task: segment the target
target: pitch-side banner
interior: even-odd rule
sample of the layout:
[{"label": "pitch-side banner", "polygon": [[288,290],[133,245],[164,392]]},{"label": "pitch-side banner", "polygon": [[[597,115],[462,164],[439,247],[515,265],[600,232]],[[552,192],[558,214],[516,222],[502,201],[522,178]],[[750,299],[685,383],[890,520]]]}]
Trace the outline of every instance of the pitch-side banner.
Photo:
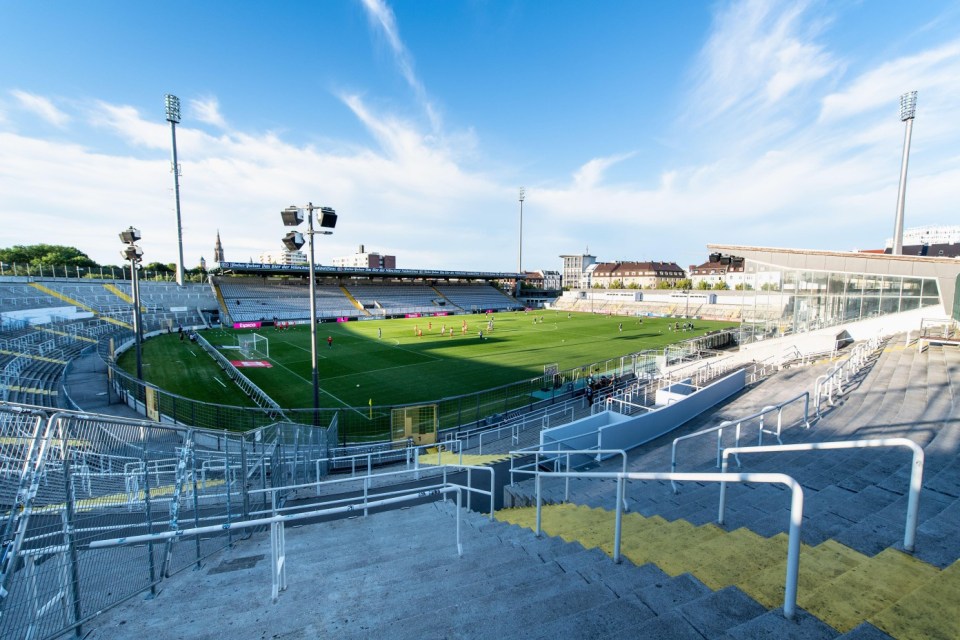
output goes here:
[{"label": "pitch-side banner", "polygon": [[235,367],[262,368],[271,368],[272,366],[271,362],[260,360],[255,360],[251,361],[245,360],[232,360],[231,362]]},{"label": "pitch-side banner", "polygon": [[261,328],[262,324],[260,321],[248,321],[244,322],[236,322],[232,325],[234,329],[240,329]]}]

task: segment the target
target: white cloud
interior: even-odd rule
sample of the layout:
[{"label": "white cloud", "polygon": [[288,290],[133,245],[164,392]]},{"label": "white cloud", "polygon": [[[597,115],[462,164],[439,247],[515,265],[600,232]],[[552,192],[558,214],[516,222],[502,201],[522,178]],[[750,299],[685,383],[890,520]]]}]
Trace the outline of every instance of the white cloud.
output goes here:
[{"label": "white cloud", "polygon": [[635,154],[628,153],[602,158],[596,158],[592,159],[583,165],[574,175],[574,181],[577,187],[583,189],[590,189],[594,187],[602,180],[604,172],[611,166],[630,158]]},{"label": "white cloud", "polygon": [[221,129],[227,129],[227,124],[219,109],[219,104],[217,99],[213,97],[209,97],[205,99],[198,99],[190,100],[190,105],[193,117],[200,121],[214,126]]},{"label": "white cloud", "polygon": [[434,131],[439,131],[441,127],[441,118],[428,96],[425,88],[415,72],[412,57],[400,37],[399,31],[393,11],[386,4],[383,0],[361,0],[363,6],[371,23],[385,38],[392,52],[393,56],[402,76],[413,91],[419,103],[426,113]]},{"label": "white cloud", "polygon": [[937,95],[953,96],[960,74],[960,40],[955,40],[933,49],[887,62],[862,74],[841,91],[830,94],[823,98],[820,118],[821,122],[831,122],[885,109],[895,116],[898,112],[898,97],[906,91],[917,90],[920,108],[925,100],[938,104]]},{"label": "white cloud", "polygon": [[786,100],[837,70],[839,62],[816,40],[823,28],[823,19],[812,20],[806,15],[809,5],[805,1],[789,5],[759,0],[748,0],[731,5],[717,14],[713,30],[701,53],[694,74],[690,120],[710,122],[728,114],[737,118],[746,112],[763,117],[763,112],[783,107]]},{"label": "white cloud", "polygon": [[69,116],[55,106],[50,99],[19,90],[13,90],[10,92],[22,108],[41,118],[50,124],[60,128],[64,127],[70,120]]}]

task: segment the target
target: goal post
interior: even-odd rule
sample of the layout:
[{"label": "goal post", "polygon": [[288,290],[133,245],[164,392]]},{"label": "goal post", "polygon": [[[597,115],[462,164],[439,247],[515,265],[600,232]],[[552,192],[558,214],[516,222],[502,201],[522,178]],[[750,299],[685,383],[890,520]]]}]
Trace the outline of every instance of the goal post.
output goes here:
[{"label": "goal post", "polygon": [[242,354],[247,358],[253,358],[260,357],[269,359],[269,342],[268,338],[256,333],[250,334],[242,334],[238,336],[238,346]]},{"label": "goal post", "polygon": [[544,365],[543,385],[542,387],[544,390],[554,388],[558,386],[559,376],[559,363],[553,363]]},{"label": "goal post", "polygon": [[438,422],[436,404],[395,407],[391,411],[391,430],[392,440],[396,441],[412,438],[415,445],[435,444],[437,440]]}]

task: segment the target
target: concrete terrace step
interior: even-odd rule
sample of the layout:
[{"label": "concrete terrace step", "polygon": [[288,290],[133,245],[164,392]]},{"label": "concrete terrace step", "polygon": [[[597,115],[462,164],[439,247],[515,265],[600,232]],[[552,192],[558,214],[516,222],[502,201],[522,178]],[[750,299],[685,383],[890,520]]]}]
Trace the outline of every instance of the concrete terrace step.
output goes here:
[{"label": "concrete terrace step", "polygon": [[[960,624],[960,598],[960,560],[943,570],[890,548],[871,558],[831,539],[815,546],[802,545],[798,605],[818,619],[821,625],[801,615],[796,623],[811,637],[830,637],[831,627],[841,632],[850,632],[866,620],[897,637],[953,638],[953,625]],[[672,522],[630,514],[623,516],[621,553],[636,564],[653,563],[668,575],[678,576],[688,572],[718,594],[734,586],[766,608],[782,604],[786,557],[786,535],[780,534],[767,539],[742,528],[729,533],[712,525],[696,527],[682,520]],[[583,541],[584,546],[597,546],[610,554],[612,548],[613,514],[597,509],[564,505],[545,507],[542,520],[545,533]],[[709,624],[721,626],[705,628],[680,608],[641,627],[644,631],[685,635],[691,626],[705,637],[719,637],[720,628],[729,630],[726,637],[749,637],[749,631],[779,625],[777,621],[752,622],[753,615],[735,625],[722,623],[721,606],[709,611]],[[910,617],[902,614],[902,610],[919,602],[923,602],[922,614],[931,620],[924,625],[924,635],[918,637],[911,632]],[[501,511],[497,517],[529,526],[535,510],[527,508]]]}]

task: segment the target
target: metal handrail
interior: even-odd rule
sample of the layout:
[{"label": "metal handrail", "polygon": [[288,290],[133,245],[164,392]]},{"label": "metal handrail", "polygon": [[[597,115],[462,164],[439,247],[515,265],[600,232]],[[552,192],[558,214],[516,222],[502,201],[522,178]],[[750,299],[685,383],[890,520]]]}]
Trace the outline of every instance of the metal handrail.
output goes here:
[{"label": "metal handrail", "polygon": [[[676,472],[677,462],[677,446],[679,442],[712,433],[717,431],[717,468],[721,467],[722,439],[724,429],[735,426],[735,447],[739,447],[742,423],[759,417],[758,446],[762,445],[764,432],[775,436],[781,445],[782,419],[783,408],[803,398],[804,402],[803,424],[808,430],[810,426],[809,411],[809,404],[810,396],[809,392],[804,392],[794,397],[775,405],[768,405],[758,412],[736,419],[725,421],[716,426],[675,438],[672,443],[671,454],[671,472]],[[777,410],[777,423],[776,432],[764,429],[764,416]],[[673,492],[678,494],[678,487],[676,482],[671,481]]]},{"label": "metal handrail", "polygon": [[[785,445],[772,445],[756,447],[733,447],[723,451],[722,474],[727,472],[729,455],[743,453],[763,453],[793,451],[809,451],[882,447],[905,447],[913,450],[909,485],[907,511],[904,538],[904,549],[909,552],[914,551],[918,520],[919,496],[922,485],[923,471],[925,455],[923,449],[913,441],[906,438],[887,438],[881,439],[804,443]],[[718,523],[723,525],[726,499],[726,484],[721,482]]]},{"label": "metal handrail", "polygon": [[[613,454],[622,456],[622,466],[621,473],[627,473],[627,452],[622,449],[584,449],[582,450],[571,450],[539,451],[533,452],[535,456],[534,463],[514,467],[515,455],[530,455],[528,451],[521,452],[511,451],[511,486],[514,486],[513,473],[536,475],[540,462],[539,453],[553,454],[555,471],[559,471],[559,453],[566,454],[566,473],[571,473],[570,455],[589,455],[596,454],[598,461],[601,454]],[[564,502],[569,502],[569,477],[566,477],[565,484]],[[629,507],[624,501],[624,509],[629,511]],[[533,471],[528,470],[531,466]]]},{"label": "metal handrail", "polygon": [[[291,514],[278,515],[215,525],[174,530],[157,533],[91,541],[88,545],[91,549],[159,542],[198,536],[210,533],[221,533],[227,530],[243,529],[271,524],[272,578],[272,598],[274,602],[278,599],[278,592],[286,589],[285,572],[285,556],[284,523],[326,515],[353,512],[357,505],[349,504],[339,506]],[[433,495],[456,493],[457,499],[456,532],[456,541],[458,556],[463,555],[460,531],[461,527],[461,513],[462,491],[467,488],[453,484],[444,484],[436,486],[399,493],[390,497],[363,503],[365,514],[370,508],[400,503],[424,498]]]},{"label": "metal handrail", "polygon": [[803,490],[799,483],[789,475],[778,473],[744,473],[738,474],[706,473],[644,472],[616,473],[604,473],[590,472],[584,473],[544,472],[540,471],[535,475],[536,493],[536,537],[542,537],[542,509],[541,476],[546,475],[591,478],[615,478],[617,482],[617,489],[613,560],[617,563],[621,562],[621,546],[623,505],[625,501],[625,480],[663,481],[730,482],[749,482],[783,484],[791,489],[791,500],[786,579],[783,609],[785,618],[792,621],[796,612],[797,588],[799,571],[800,539],[803,511]]},{"label": "metal handrail", "polygon": [[828,402],[832,407],[834,403],[833,396],[834,390],[843,393],[843,383],[849,380],[855,372],[859,370],[865,363],[870,353],[877,349],[880,343],[880,337],[876,336],[868,341],[856,345],[847,358],[837,363],[825,374],[818,377],[815,384],[815,405],[818,418],[821,414],[820,408],[825,388]]}]

